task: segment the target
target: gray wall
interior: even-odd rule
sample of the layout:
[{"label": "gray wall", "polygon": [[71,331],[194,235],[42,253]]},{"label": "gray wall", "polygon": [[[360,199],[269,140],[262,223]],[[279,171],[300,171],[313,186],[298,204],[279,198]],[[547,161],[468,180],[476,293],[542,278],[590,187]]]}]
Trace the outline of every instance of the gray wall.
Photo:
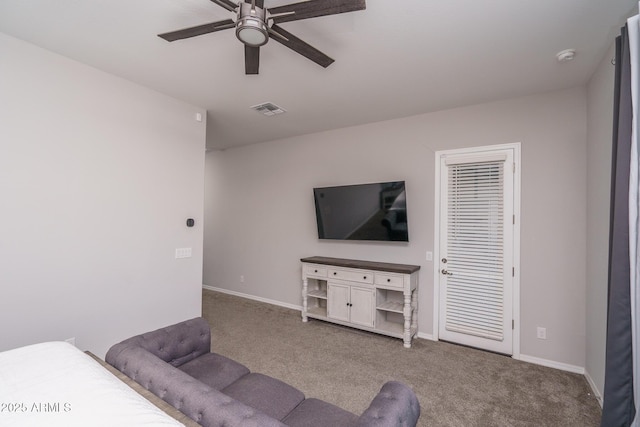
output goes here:
[{"label": "gray wall", "polygon": [[610,62],[615,55],[615,50],[613,46],[605,56],[588,84],[587,184],[588,188],[587,207],[587,281],[586,302],[587,306],[586,331],[586,367],[587,376],[601,395],[604,388],[606,332],[609,231],[612,141],[613,111],[613,100],[615,68]]},{"label": "gray wall", "polygon": [[[585,366],[586,200],[586,88],[566,90],[309,135],[206,154],[204,285],[294,307],[301,304],[300,257],[316,255],[416,264],[420,265],[419,332],[424,336],[433,335],[433,263],[425,260],[425,252],[433,250],[434,229],[434,163],[437,150],[518,142],[522,143],[521,285],[521,355],[580,368]],[[317,240],[312,187],[395,180],[406,180],[410,243],[386,243],[327,242]],[[547,340],[536,339],[536,326],[547,327]]]},{"label": "gray wall", "polygon": [[[195,114],[204,111],[4,35],[0,34],[0,251],[0,351],[37,342],[75,337],[77,346],[103,356],[110,345],[130,335],[201,314],[203,202],[205,124],[194,120]],[[193,258],[175,261],[174,250],[180,247],[193,247]],[[184,222],[189,217],[197,218],[194,229],[187,229]]]}]

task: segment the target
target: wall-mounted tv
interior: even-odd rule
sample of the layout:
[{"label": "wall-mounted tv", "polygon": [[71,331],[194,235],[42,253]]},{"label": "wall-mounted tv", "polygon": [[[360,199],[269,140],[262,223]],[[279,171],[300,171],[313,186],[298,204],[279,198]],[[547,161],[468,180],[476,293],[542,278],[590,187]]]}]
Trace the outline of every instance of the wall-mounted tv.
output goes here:
[{"label": "wall-mounted tv", "polygon": [[318,235],[320,239],[348,240],[390,241],[408,241],[407,213],[405,181],[400,181],[376,183],[314,188],[314,194]]}]

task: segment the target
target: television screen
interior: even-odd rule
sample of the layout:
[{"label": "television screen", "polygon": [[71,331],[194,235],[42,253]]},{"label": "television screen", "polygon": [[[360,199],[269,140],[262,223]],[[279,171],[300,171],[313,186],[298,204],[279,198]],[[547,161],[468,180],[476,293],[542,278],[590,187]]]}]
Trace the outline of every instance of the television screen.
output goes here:
[{"label": "television screen", "polygon": [[400,181],[390,182],[314,188],[314,194],[318,235],[320,239],[354,240],[393,241],[408,241],[405,181]]}]

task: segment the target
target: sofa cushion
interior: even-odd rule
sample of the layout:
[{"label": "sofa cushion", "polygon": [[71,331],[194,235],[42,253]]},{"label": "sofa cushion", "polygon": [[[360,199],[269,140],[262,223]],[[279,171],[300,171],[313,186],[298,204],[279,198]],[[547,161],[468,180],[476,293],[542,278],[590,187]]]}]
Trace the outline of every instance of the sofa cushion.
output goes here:
[{"label": "sofa cushion", "polygon": [[250,373],[222,390],[223,393],[276,419],[281,420],[302,402],[305,397],[303,393],[295,388],[281,381],[263,374],[255,373]]},{"label": "sofa cushion", "polygon": [[344,427],[352,425],[357,421],[358,416],[334,405],[314,398],[308,398],[299,405],[282,420],[285,425],[292,427],[334,427],[339,426]]},{"label": "sofa cushion", "polygon": [[239,379],[251,371],[243,365],[217,353],[208,353],[197,358],[178,367],[179,369],[211,387],[217,390],[221,390]]}]

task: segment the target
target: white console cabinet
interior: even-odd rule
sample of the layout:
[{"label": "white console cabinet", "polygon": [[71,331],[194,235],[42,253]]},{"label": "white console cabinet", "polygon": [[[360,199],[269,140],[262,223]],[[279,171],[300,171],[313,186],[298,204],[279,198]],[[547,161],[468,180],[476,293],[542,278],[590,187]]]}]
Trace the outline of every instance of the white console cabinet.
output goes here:
[{"label": "white console cabinet", "polygon": [[409,348],[413,337],[417,331],[418,271],[420,266],[323,257],[302,258],[302,296],[303,302],[302,319],[305,323],[310,317],[403,339],[404,346]]}]

